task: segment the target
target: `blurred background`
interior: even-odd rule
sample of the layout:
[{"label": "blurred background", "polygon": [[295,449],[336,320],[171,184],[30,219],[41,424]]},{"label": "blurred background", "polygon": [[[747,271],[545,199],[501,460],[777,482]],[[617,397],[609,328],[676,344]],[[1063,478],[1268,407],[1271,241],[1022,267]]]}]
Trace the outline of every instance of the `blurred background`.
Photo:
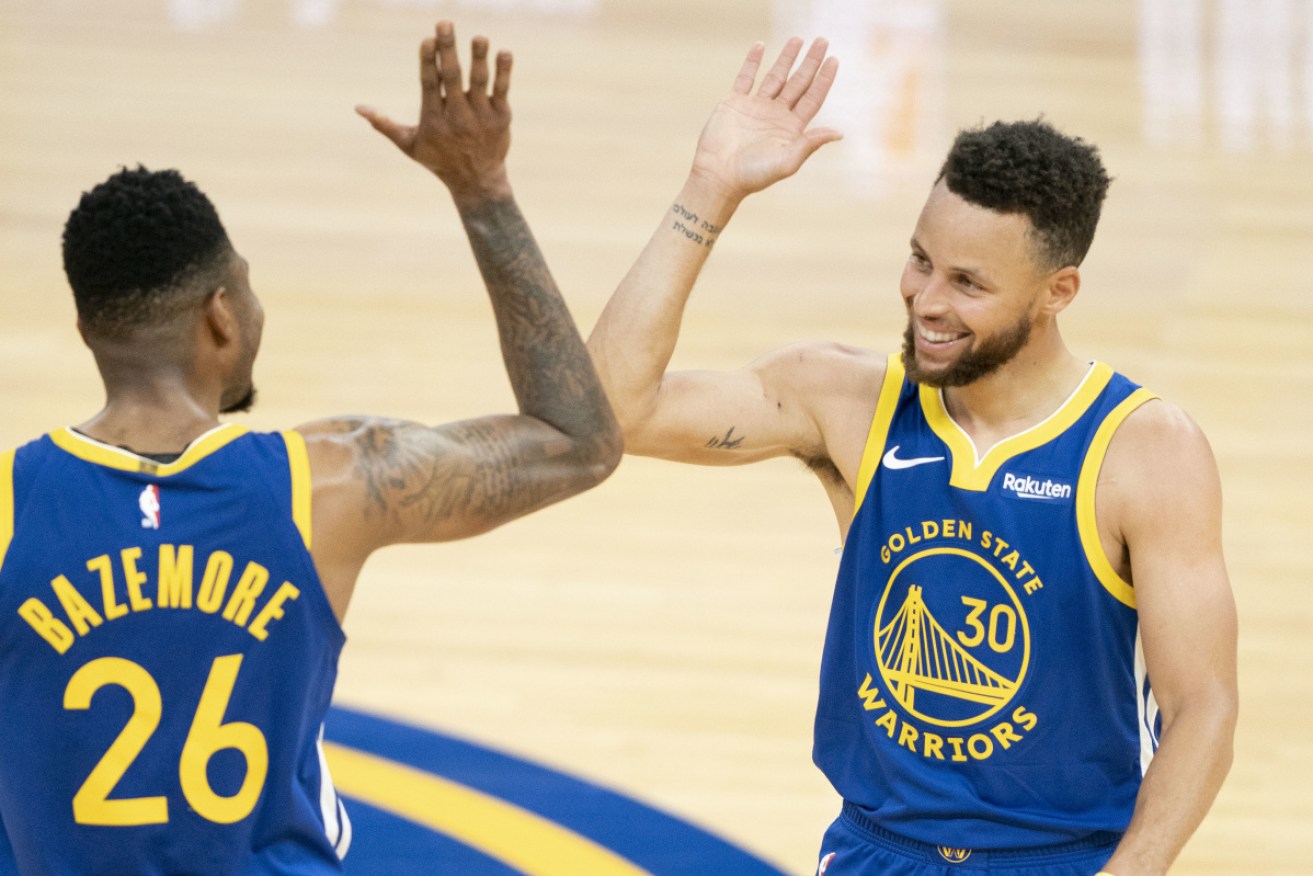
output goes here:
[{"label": "blurred background", "polygon": [[[896,287],[915,219],[952,136],[961,126],[1039,116],[1098,145],[1115,180],[1064,333],[1074,352],[1103,360],[1189,410],[1212,440],[1226,488],[1226,548],[1241,619],[1242,710],[1234,769],[1211,813],[1173,873],[1306,873],[1313,869],[1313,566],[1306,540],[1313,512],[1313,0],[1118,0],[1073,5],[1031,0],[460,0],[0,0],[0,445],[89,418],[103,401],[92,360],[78,340],[58,248],[62,224],[80,194],[121,166],[177,167],[212,197],[268,311],[252,427],[282,428],[331,414],[370,413],[437,422],[514,409],[482,286],[446,191],[352,113],[363,102],[409,121],[417,108],[416,46],[440,17],[454,19],[463,53],[476,32],[514,51],[512,177],[519,200],[585,333],[681,186],[700,127],[757,39],[772,58],[788,35],[827,35],[842,67],[820,123],[845,131],[795,176],[746,202],[721,240],[688,310],[675,367],[732,368],[775,346],[818,337],[892,351],[905,323]],[[839,802],[810,761],[811,712],[839,539],[823,492],[797,462],[703,470],[632,458],[598,490],[470,542],[389,549],[369,562],[351,609],[337,698],[343,705],[468,738],[611,787],[713,831],[790,873],[814,872],[816,847]]]}]

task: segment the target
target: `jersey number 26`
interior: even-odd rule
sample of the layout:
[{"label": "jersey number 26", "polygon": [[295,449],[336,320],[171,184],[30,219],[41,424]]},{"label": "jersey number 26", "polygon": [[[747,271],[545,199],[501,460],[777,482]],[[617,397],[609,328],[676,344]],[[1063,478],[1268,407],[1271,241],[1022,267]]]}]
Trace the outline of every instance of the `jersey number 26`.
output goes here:
[{"label": "jersey number 26", "polygon": [[[243,659],[240,653],[215,658],[181,752],[179,775],[183,794],[194,811],[209,821],[226,824],[235,823],[250,814],[259,798],[268,770],[268,751],[265,736],[256,726],[245,722],[222,722]],[[157,683],[141,665],[118,657],[103,657],[88,662],[73,675],[65,689],[63,705],[66,710],[87,710],[96,691],[109,684],[123,687],[133,699],[133,714],[72,798],[75,822],[88,825],[125,826],[168,823],[168,802],[165,796],[110,799],[109,795],[148,742],[160,722],[163,701]],[[240,788],[233,796],[220,796],[210,785],[206,767],[216,752],[235,748],[246,760],[246,773]]]}]

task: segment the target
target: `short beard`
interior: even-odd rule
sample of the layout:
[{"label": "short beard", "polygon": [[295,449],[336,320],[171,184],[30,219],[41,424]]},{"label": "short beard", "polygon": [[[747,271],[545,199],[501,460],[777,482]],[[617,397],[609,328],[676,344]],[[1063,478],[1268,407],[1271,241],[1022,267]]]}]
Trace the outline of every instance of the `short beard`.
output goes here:
[{"label": "short beard", "polygon": [[914,329],[910,319],[903,339],[902,360],[907,377],[914,383],[937,388],[966,386],[992,373],[1015,357],[1028,341],[1032,327],[1029,317],[1025,315],[1012,327],[981,341],[977,347],[967,350],[944,369],[933,371],[921,368],[916,361]]},{"label": "short beard", "polygon": [[225,414],[240,413],[249,412],[255,404],[257,392],[253,384],[247,388],[246,393],[233,402],[221,408],[220,413]]}]

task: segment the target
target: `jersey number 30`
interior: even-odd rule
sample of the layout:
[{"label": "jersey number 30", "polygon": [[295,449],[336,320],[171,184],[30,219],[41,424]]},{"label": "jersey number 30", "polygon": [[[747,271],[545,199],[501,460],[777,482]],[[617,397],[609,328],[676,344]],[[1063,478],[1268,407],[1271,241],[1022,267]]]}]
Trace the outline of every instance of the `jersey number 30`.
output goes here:
[{"label": "jersey number 30", "polygon": [[[206,820],[226,824],[237,822],[251,813],[263,787],[268,769],[268,752],[266,738],[256,726],[243,722],[222,723],[242,660],[241,654],[216,657],[213,663],[182,750],[179,766],[180,786],[189,805]],[[66,710],[87,710],[96,691],[107,685],[121,686],[133,697],[134,710],[128,721],[72,798],[75,822],[86,825],[125,826],[168,823],[167,797],[163,796],[109,799],[110,794],[154,733],[162,714],[162,699],[158,685],[146,670],[132,661],[115,657],[104,657],[88,662],[72,676],[65,691],[63,705]],[[235,748],[246,760],[246,775],[236,794],[227,797],[217,794],[208,782],[207,765],[216,752]]]}]

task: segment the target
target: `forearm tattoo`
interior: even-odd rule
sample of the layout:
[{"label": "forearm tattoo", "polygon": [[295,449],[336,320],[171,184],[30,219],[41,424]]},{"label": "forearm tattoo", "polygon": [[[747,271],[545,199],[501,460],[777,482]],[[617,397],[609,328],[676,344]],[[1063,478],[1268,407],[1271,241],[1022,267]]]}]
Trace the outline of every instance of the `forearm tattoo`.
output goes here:
[{"label": "forearm tattoo", "polygon": [[594,485],[617,464],[620,452],[620,431],[586,349],[525,222],[511,198],[461,208],[461,215],[494,308],[504,361],[522,416],[500,415],[432,427],[410,422],[368,418],[340,419],[322,428],[340,434],[353,455],[353,479],[364,491],[363,517],[389,540],[431,540],[472,534],[542,507]]},{"label": "forearm tattoo", "polygon": [[509,198],[462,210],[462,219],[495,311],[506,368],[522,412],[544,420],[569,435],[583,438],[595,435],[612,423],[610,408],[587,351],[532,234],[514,201]]},{"label": "forearm tattoo", "polygon": [[681,233],[691,242],[709,248],[713,246],[722,227],[700,219],[696,212],[689,211],[676,201],[672,208],[673,219],[671,229]]},{"label": "forearm tattoo", "polygon": [[449,424],[436,430],[414,423],[380,419],[344,421],[343,427],[352,433],[356,475],[366,493],[365,519],[379,519],[387,526],[401,525],[406,531],[430,532],[435,525],[454,520],[499,522],[543,506],[578,488],[568,479],[544,476],[541,464],[552,456],[548,445],[520,440],[511,417],[494,417]]},{"label": "forearm tattoo", "polygon": [[379,419],[342,420],[337,427],[349,434],[357,478],[365,492],[364,516],[400,537],[425,540],[487,527],[540,508],[596,483],[618,459],[620,434],[590,357],[527,226],[512,198],[461,208],[461,217],[494,308],[506,370],[523,416],[492,416],[430,428],[419,424]]}]

